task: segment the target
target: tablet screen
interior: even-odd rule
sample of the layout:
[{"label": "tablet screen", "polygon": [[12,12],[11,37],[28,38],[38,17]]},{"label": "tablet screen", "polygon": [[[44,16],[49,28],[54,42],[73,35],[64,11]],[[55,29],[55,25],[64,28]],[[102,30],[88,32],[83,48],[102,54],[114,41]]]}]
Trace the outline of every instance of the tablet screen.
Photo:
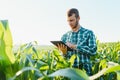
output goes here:
[{"label": "tablet screen", "polygon": [[66,46],[67,46],[67,50],[69,51],[73,51],[73,49],[72,49],[68,46],[62,41],[49,41],[52,43],[56,46],[58,45],[56,44],[62,44]]}]

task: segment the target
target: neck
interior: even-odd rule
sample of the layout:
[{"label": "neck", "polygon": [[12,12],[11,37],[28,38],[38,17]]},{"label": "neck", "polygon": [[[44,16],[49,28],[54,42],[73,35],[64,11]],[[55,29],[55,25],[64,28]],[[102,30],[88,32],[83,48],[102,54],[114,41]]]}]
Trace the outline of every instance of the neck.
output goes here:
[{"label": "neck", "polygon": [[80,24],[78,24],[77,27],[76,27],[73,29],[72,30],[73,32],[77,32],[79,30],[80,26]]}]

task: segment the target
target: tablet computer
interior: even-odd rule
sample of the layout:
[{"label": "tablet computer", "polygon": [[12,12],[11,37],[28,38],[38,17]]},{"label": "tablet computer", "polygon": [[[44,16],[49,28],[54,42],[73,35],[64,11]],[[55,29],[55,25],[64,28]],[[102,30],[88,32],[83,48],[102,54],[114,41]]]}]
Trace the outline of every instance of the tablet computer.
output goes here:
[{"label": "tablet computer", "polygon": [[62,44],[66,46],[67,47],[67,51],[73,51],[73,49],[72,49],[68,46],[62,41],[49,41],[52,43],[56,46],[58,45],[56,44]]}]

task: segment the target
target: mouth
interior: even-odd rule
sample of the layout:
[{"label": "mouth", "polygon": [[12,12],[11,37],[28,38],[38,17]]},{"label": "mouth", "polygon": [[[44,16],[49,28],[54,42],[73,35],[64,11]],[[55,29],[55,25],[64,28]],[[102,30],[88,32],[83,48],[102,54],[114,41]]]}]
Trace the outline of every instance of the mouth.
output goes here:
[{"label": "mouth", "polygon": [[78,26],[70,25],[72,29],[76,28]]},{"label": "mouth", "polygon": [[70,24],[72,25],[70,25],[72,29],[75,29],[77,27],[78,23],[77,21],[75,25]]},{"label": "mouth", "polygon": [[78,26],[73,26],[73,30],[74,29]]}]

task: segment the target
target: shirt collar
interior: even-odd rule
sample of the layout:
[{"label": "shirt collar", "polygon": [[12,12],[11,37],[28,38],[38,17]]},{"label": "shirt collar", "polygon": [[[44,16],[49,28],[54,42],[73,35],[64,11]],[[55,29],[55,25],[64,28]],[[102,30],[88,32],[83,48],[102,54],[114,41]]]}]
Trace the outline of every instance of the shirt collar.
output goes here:
[{"label": "shirt collar", "polygon": [[72,31],[72,33],[78,33],[82,28],[81,24],[77,32]]}]

